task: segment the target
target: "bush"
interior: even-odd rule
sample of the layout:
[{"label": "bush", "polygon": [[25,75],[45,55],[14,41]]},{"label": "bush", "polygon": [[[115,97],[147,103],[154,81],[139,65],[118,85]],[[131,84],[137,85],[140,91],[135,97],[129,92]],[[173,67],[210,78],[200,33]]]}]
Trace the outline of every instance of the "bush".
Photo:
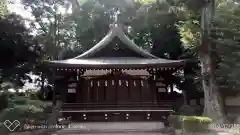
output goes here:
[{"label": "bush", "polygon": [[27,104],[32,105],[36,107],[40,107],[43,108],[45,104],[43,104],[45,103],[39,100],[27,100]]},{"label": "bush", "polygon": [[[43,117],[41,115],[44,111],[44,107],[45,107],[43,102],[38,100],[29,100],[25,98],[18,98],[10,101],[8,106],[9,108],[4,109],[0,114],[0,122],[2,122],[8,119],[9,120],[18,120],[27,118],[31,118],[38,119],[39,117]],[[23,104],[24,103],[26,104]]]},{"label": "bush", "polygon": [[0,133],[4,135],[8,135],[10,132],[4,125],[3,123],[0,123]]},{"label": "bush", "polygon": [[178,115],[170,115],[168,118],[168,120],[171,125],[174,129],[182,129],[183,117],[184,116]]},{"label": "bush", "polygon": [[31,93],[30,95],[30,99],[33,100],[38,100],[39,99],[36,93]]},{"label": "bush", "polygon": [[29,100],[25,97],[17,96],[12,100],[14,104],[20,105],[24,105],[27,104],[27,100]]},{"label": "bush", "polygon": [[206,117],[190,116],[184,116],[183,119],[183,130],[186,132],[205,132],[209,131],[209,124],[213,121],[210,118]]},{"label": "bush", "polygon": [[8,97],[7,93],[4,92],[0,92],[0,112],[4,109],[8,107]]},{"label": "bush", "polygon": [[16,106],[13,108],[7,108],[3,110],[0,114],[0,122],[5,122],[3,121],[8,120],[12,121],[15,120],[19,120],[24,117],[24,115],[26,116],[28,111],[28,107],[30,106],[24,107],[26,106]]}]

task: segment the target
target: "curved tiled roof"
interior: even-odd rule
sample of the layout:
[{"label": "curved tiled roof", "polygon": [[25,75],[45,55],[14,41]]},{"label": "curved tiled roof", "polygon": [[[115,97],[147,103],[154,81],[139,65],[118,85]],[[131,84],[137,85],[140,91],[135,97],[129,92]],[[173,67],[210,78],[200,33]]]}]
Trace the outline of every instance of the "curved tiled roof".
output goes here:
[{"label": "curved tiled roof", "polygon": [[116,37],[117,37],[125,44],[122,44],[128,47],[128,48],[144,57],[145,58],[157,58],[157,57],[144,50],[137,45],[127,36],[126,36],[121,27],[121,26],[114,24],[116,25],[112,25],[111,31],[109,32],[108,33],[102,40],[89,50],[82,54],[74,58],[77,59],[82,59],[87,58],[92,56],[96,53],[102,49],[103,49],[107,46],[112,44],[108,44]]},{"label": "curved tiled roof", "polygon": [[[132,40],[127,37],[123,31],[121,26],[116,24],[114,24],[111,29],[110,31],[102,40],[89,50],[82,54],[74,58],[65,60],[62,60],[50,61],[46,63],[50,66],[61,67],[71,67],[98,68],[135,68],[142,67],[140,68],[155,67],[170,67],[172,66],[177,67],[182,66],[186,63],[185,62],[184,60],[171,60],[159,58],[155,56],[144,50],[135,44]],[[101,50],[107,47],[109,44],[115,37],[117,37],[125,44],[120,45],[124,45],[129,49],[143,57],[144,58],[134,57],[101,57],[95,58],[91,57],[93,56]]]}]

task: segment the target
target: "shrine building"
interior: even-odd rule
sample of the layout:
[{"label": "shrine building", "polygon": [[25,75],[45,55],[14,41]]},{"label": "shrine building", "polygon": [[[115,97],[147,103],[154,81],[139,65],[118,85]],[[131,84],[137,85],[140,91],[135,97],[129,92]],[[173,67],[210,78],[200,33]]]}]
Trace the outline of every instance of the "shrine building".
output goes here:
[{"label": "shrine building", "polygon": [[160,58],[157,57],[144,50],[137,45],[124,33],[123,28],[120,24],[112,24],[108,33],[102,40],[87,51],[80,55],[70,59],[62,60],[49,61],[46,63],[54,75],[54,104],[57,100],[61,100],[63,103],[61,112],[67,117],[73,120],[84,121],[142,121],[161,120],[163,116],[169,115],[170,112],[173,112],[176,106],[176,96],[173,90],[172,78],[174,73],[185,66],[185,60],[172,60]]}]

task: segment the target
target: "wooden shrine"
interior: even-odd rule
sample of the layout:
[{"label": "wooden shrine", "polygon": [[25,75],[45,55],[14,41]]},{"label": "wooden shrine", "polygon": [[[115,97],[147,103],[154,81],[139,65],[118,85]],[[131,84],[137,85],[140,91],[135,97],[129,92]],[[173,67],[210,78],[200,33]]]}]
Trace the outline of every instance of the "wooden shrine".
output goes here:
[{"label": "wooden shrine", "polygon": [[70,117],[74,120],[89,121],[118,121],[127,120],[131,121],[138,120],[161,120],[162,116],[168,115],[169,113],[173,111],[176,104],[176,98],[180,95],[173,92],[171,80],[173,75],[172,74],[184,66],[185,61],[181,60],[171,60],[159,58],[138,47],[134,42],[127,37],[123,31],[122,26],[118,24],[111,24],[109,33],[98,43],[89,50],[77,57],[65,60],[47,61],[47,66],[51,68],[54,75],[54,103],[56,99],[60,100],[64,103],[62,107],[62,112],[66,117]]}]

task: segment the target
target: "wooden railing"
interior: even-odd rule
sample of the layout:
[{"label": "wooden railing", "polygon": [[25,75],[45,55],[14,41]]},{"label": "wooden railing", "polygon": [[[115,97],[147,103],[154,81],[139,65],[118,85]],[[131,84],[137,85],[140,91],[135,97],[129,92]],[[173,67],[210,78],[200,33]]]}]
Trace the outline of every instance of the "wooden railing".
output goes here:
[{"label": "wooden railing", "polygon": [[142,102],[120,103],[116,104],[112,103],[66,103],[63,106],[62,113],[66,116],[64,117],[69,117],[74,120],[87,121],[138,121],[147,120],[147,121],[151,120],[164,121],[164,117],[165,118],[172,113],[173,113],[177,103],[176,102],[168,101],[163,101],[161,102]]},{"label": "wooden railing", "polygon": [[84,103],[64,103],[63,108],[63,110],[86,110],[91,109],[89,110],[96,109],[100,110],[111,109],[118,109],[116,110],[123,109],[133,109],[131,110],[138,109],[175,109],[177,105],[177,103],[172,101],[162,101],[160,102],[137,102],[119,103]]}]

